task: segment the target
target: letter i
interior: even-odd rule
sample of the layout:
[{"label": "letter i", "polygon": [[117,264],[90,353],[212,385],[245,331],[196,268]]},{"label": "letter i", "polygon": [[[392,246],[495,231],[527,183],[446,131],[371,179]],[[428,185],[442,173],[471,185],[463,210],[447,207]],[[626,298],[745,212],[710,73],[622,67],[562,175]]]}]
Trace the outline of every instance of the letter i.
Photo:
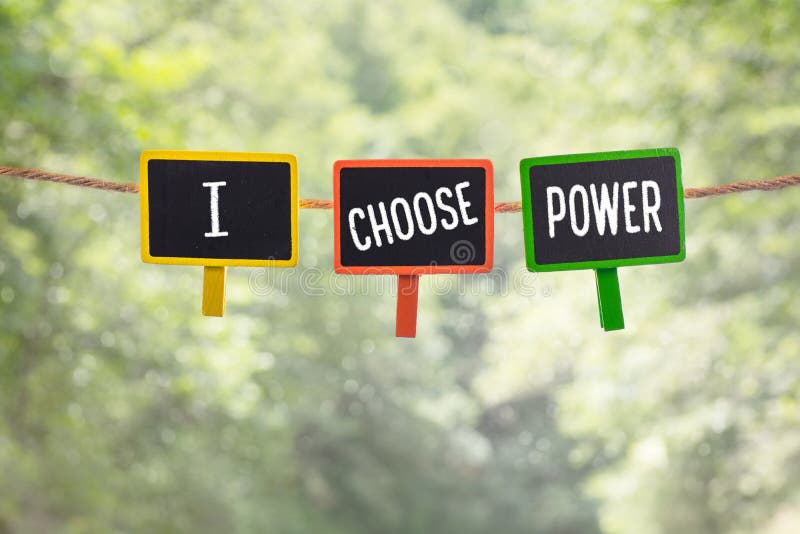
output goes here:
[{"label": "letter i", "polygon": [[202,185],[210,188],[210,204],[211,226],[211,232],[206,232],[204,237],[223,237],[228,236],[228,232],[220,232],[219,211],[219,187],[226,186],[226,181],[220,181],[218,182],[204,182]]}]

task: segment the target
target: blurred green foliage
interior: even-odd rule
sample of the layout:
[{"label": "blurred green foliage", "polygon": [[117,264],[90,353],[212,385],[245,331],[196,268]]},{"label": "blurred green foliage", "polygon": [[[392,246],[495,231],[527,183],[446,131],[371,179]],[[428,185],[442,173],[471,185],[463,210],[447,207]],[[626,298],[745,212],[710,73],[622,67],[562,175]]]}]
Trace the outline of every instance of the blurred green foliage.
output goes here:
[{"label": "blurred green foliage", "polygon": [[[301,212],[300,268],[277,272],[231,269],[225,319],[200,317],[201,269],[140,263],[137,197],[3,178],[0,194],[0,533],[180,532],[371,533],[790,533],[800,522],[800,307],[796,305],[800,283],[800,190],[687,202],[687,262],[621,271],[627,330],[607,335],[598,328],[592,273],[524,274],[520,215],[497,216],[496,273],[476,288],[453,276],[423,280],[417,340],[393,338],[394,301],[380,279],[349,281],[331,274],[330,212]],[[246,150],[298,154],[302,197],[330,198],[332,160],[361,157],[490,157],[495,163],[498,200],[518,199],[518,159],[534,155],[678,145],[688,187],[797,172],[800,167],[800,5],[794,0],[543,2],[516,0],[170,1],[0,0],[0,162],[135,182],[143,148]],[[356,284],[345,296],[331,289]]]}]

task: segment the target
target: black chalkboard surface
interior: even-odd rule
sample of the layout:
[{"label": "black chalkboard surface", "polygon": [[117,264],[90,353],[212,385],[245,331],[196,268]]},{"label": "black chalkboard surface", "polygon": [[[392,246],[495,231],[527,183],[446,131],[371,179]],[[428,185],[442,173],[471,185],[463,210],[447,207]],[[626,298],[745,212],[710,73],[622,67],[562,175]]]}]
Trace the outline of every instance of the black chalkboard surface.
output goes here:
[{"label": "black chalkboard surface", "polygon": [[155,263],[171,263],[213,266],[243,265],[262,266],[287,266],[296,264],[297,236],[297,176],[294,156],[269,154],[148,151],[143,154],[142,185],[142,228],[144,261]]},{"label": "black chalkboard surface", "polygon": [[676,149],[653,149],[631,151],[532,158],[522,161],[521,172],[527,263],[529,268],[539,271],[613,267],[679,261],[685,256],[683,230],[683,193],[680,178],[680,160]]},{"label": "black chalkboard surface", "polygon": [[483,272],[491,269],[492,260],[493,216],[492,168],[489,160],[353,160],[336,162],[334,171],[335,271],[353,274],[380,273],[410,274]]}]

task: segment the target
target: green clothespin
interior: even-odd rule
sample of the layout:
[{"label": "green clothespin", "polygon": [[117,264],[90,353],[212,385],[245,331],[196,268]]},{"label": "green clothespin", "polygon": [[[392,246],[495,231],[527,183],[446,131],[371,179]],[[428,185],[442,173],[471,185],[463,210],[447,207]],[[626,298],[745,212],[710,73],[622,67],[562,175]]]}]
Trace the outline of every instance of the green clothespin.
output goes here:
[{"label": "green clothespin", "polygon": [[624,318],[623,314],[617,269],[614,268],[595,269],[598,302],[600,321],[601,327],[606,331],[620,330],[624,328]]}]

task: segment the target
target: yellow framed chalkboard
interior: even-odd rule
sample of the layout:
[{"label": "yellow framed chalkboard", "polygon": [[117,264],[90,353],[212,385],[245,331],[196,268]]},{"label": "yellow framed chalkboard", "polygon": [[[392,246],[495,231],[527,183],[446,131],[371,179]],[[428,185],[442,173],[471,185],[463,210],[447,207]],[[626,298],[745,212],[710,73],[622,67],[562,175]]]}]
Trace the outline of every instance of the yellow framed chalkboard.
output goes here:
[{"label": "yellow framed chalkboard", "polygon": [[237,152],[148,150],[141,153],[140,172],[141,252],[143,262],[160,264],[199,265],[210,267],[235,266],[273,267],[291,267],[297,265],[298,247],[298,173],[296,156],[288,154]]}]

